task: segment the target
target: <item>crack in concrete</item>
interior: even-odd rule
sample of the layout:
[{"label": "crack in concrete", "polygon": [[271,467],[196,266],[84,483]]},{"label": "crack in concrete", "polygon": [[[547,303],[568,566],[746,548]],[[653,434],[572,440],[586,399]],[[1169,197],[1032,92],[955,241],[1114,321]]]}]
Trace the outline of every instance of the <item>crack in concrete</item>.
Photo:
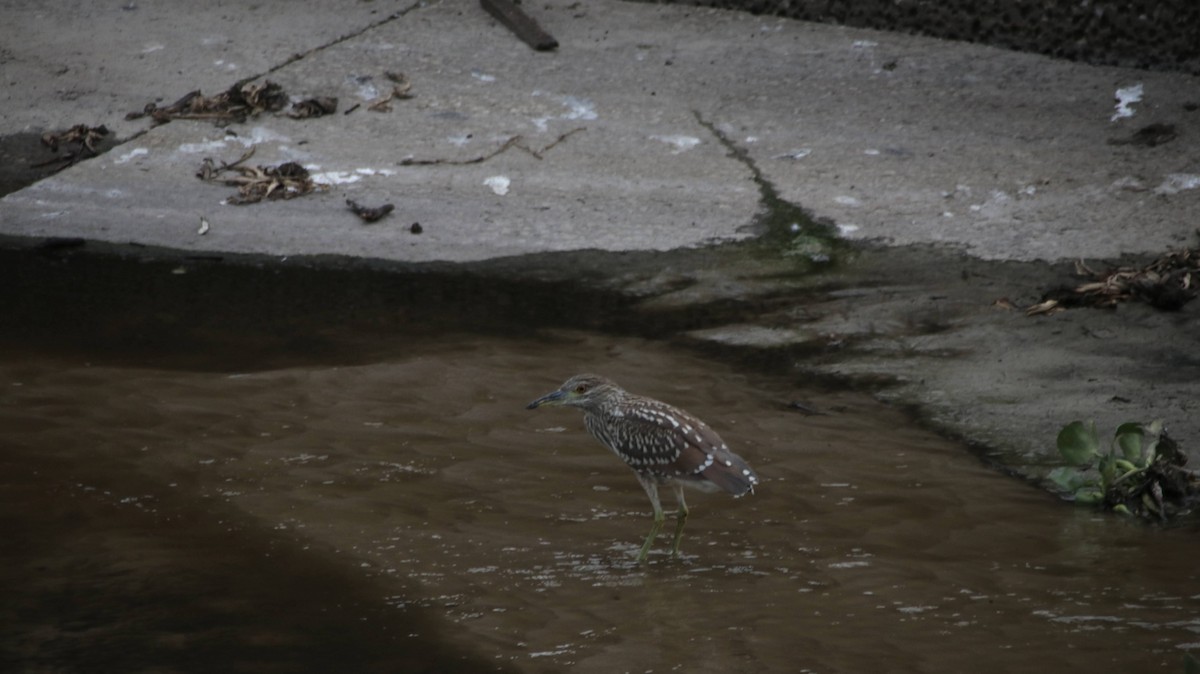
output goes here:
[{"label": "crack in concrete", "polygon": [[[750,155],[750,151],[741,147],[711,122],[703,118],[699,110],[692,110],[691,114],[695,116],[697,124],[705,128],[730,153],[730,157],[750,170],[750,178],[758,188],[759,202],[762,210],[756,214],[754,227],[765,237],[775,239],[796,233],[800,230],[809,235],[833,238],[833,232],[829,225],[820,223],[800,206],[779,196],[779,191]],[[797,224],[799,229],[792,227],[792,223]]]},{"label": "crack in concrete", "polygon": [[805,256],[811,263],[821,264],[832,262],[835,254],[843,249],[831,223],[816,219],[804,208],[783,198],[774,184],[764,173],[747,149],[740,146],[712,122],[704,118],[698,110],[692,110],[693,114],[699,124],[711,133],[728,152],[730,157],[744,165],[751,173],[751,179],[758,188],[760,195],[760,209],[753,219],[751,231],[759,236],[760,242],[768,247],[779,248],[785,256]]},{"label": "crack in concrete", "polygon": [[267,69],[265,72],[251,76],[237,82],[237,86],[278,71],[291,64],[309,57],[341,43],[362,36],[368,32],[405,16],[413,11],[428,5],[425,1],[420,0],[407,7],[396,11],[385,17],[370,23],[362,28],[338,37],[326,43],[292,55],[280,63]]}]

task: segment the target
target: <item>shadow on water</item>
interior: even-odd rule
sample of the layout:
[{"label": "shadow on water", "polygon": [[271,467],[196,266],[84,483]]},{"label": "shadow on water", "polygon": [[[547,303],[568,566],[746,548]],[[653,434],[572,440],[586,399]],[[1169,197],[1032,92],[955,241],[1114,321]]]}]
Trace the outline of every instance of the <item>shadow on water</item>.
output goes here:
[{"label": "shadow on water", "polygon": [[[103,390],[93,391],[40,417],[12,394],[30,372],[66,370],[80,365],[230,372],[259,370],[324,362],[362,362],[408,348],[401,340],[381,344],[380,333],[435,334],[442,329],[435,310],[481,289],[468,281],[456,286],[379,283],[386,275],[320,275],[304,268],[275,271],[194,260],[183,263],[138,263],[105,256],[71,255],[72,242],[56,242],[37,254],[0,251],[0,275],[3,287],[0,352],[9,390],[0,392],[0,425],[8,441],[0,458],[0,592],[5,599],[0,610],[0,663],[6,671],[267,671],[508,672],[510,665],[475,655],[467,644],[445,638],[441,617],[415,605],[399,611],[366,575],[346,571],[344,560],[266,527],[234,506],[193,493],[194,480],[185,473],[169,484],[112,448],[131,439],[120,434],[146,420],[125,418],[107,438],[77,405],[102,407]],[[51,427],[58,426],[86,436],[77,443],[56,440]],[[392,578],[389,591],[398,596],[412,593],[404,580]],[[480,321],[489,327],[501,308]]]},{"label": "shadow on water", "polygon": [[[155,672],[272,671],[491,672],[505,669],[440,639],[438,618],[422,611],[398,612],[381,599],[367,580],[348,573],[334,561],[262,530],[262,525],[227,507],[198,508],[194,502],[162,493],[161,486],[126,472],[115,481],[110,471],[89,475],[86,458],[67,466],[8,451],[0,465],[6,478],[0,489],[0,510],[5,536],[0,581],[5,599],[0,615],[5,626],[0,651],[6,671]],[[139,495],[112,500],[113,491]]]},{"label": "shadow on water", "polygon": [[[397,273],[379,269],[230,264],[201,260],[138,262],[56,248],[39,254],[0,252],[4,323],[0,328],[0,481],[2,662],[31,671],[636,671],[978,671],[1179,671],[1180,653],[1200,648],[1200,548],[1191,532],[1154,530],[1058,505],[1050,496],[988,470],[958,445],[913,426],[903,413],[852,391],[808,386],[788,374],[742,369],[649,339],[712,317],[665,311],[653,322],[628,311],[628,300],[553,279],[506,281],[502,274]],[[606,373],[632,389],[679,404],[710,422],[764,477],[759,494],[739,500],[697,495],[678,562],[657,547],[645,567],[631,561],[649,523],[645,498],[625,467],[585,437],[572,410],[523,410],[525,403],[585,369]],[[714,312],[737,313],[736,303],[718,303]],[[569,274],[588,275],[584,259]]]}]

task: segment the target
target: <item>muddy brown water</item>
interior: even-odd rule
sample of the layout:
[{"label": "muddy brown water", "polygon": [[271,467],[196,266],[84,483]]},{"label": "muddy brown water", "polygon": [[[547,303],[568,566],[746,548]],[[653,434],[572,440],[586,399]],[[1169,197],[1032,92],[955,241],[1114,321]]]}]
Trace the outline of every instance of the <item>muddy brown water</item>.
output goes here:
[{"label": "muddy brown water", "polygon": [[[456,330],[391,335],[367,349],[359,341],[254,366],[226,341],[192,341],[172,359],[9,341],[0,353],[0,523],[5,531],[0,570],[0,661],[15,671],[326,671],[841,672],[1182,671],[1182,653],[1200,650],[1200,548],[1195,531],[1153,529],[1072,507],[985,466],[962,446],[918,428],[908,416],[860,393],[813,387],[784,373],[750,373],[664,342],[527,325],[518,335]],[[669,559],[665,534],[645,566],[632,561],[650,523],[648,502],[627,468],[585,434],[577,411],[523,407],[580,370],[605,373],[628,388],[678,404],[711,423],[763,476],[758,494],[742,499],[693,493],[681,560]],[[809,416],[787,406],[796,399],[825,413]]]}]

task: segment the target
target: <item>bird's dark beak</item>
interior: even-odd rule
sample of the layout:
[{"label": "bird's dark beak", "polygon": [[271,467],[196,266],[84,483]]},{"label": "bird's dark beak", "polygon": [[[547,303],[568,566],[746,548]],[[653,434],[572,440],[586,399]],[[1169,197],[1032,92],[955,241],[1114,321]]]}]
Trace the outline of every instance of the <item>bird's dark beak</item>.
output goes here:
[{"label": "bird's dark beak", "polygon": [[544,405],[550,406],[561,405],[562,401],[566,394],[561,390],[556,390],[541,397],[533,401],[527,405],[526,409],[534,409]]}]

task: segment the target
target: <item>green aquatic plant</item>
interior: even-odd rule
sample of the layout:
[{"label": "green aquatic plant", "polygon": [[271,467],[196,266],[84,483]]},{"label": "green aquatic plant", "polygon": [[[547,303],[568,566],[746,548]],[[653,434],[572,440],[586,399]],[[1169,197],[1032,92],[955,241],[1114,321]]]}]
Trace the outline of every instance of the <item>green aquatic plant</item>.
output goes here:
[{"label": "green aquatic plant", "polygon": [[1103,448],[1094,422],[1073,421],[1062,428],[1057,437],[1058,451],[1067,464],[1052,471],[1048,477],[1058,489],[1078,503],[1100,505],[1119,513],[1164,522],[1186,511],[1197,492],[1196,475],[1182,467],[1188,459],[1174,440],[1169,437],[1161,419],[1150,423],[1126,422],[1117,428],[1106,450]]}]

